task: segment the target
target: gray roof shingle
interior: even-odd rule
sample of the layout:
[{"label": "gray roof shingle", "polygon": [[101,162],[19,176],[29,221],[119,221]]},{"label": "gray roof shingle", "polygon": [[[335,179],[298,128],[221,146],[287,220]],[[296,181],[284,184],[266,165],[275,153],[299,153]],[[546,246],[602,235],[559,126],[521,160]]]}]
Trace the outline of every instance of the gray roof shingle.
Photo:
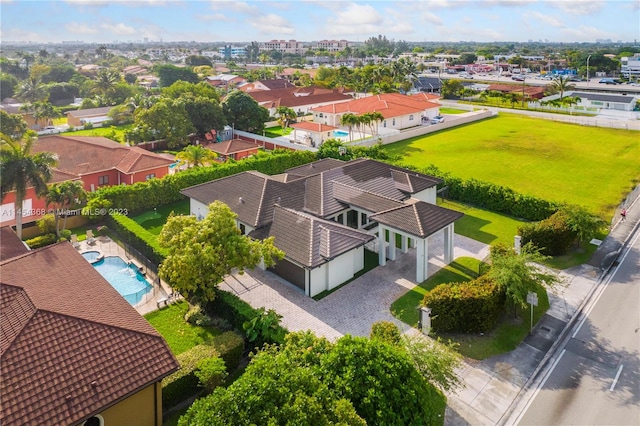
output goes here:
[{"label": "gray roof shingle", "polygon": [[459,212],[440,207],[423,201],[419,201],[413,204],[409,204],[372,215],[370,219],[384,225],[392,227],[405,232],[416,237],[425,238],[429,236],[463,216],[465,215]]}]

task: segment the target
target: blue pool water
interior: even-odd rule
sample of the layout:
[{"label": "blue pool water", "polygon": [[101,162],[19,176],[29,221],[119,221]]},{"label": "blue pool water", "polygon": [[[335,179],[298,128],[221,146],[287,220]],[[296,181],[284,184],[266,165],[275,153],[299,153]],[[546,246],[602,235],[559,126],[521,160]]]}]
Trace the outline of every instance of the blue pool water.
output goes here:
[{"label": "blue pool water", "polygon": [[348,132],[340,130],[334,130],[333,132],[333,136],[336,137],[346,137],[350,134]]},{"label": "blue pool water", "polygon": [[86,251],[88,252],[83,252],[82,255],[84,258],[90,262],[94,262],[97,261],[100,256],[100,252],[98,251]]},{"label": "blue pool water", "polygon": [[171,169],[175,168],[175,167],[179,166],[180,163],[179,162],[175,162],[169,165],[170,170]]},{"label": "blue pool water", "polygon": [[152,287],[140,272],[133,266],[128,264],[118,257],[113,257],[109,256],[93,264],[96,269],[131,305],[135,305],[141,301],[144,295],[150,291]]}]

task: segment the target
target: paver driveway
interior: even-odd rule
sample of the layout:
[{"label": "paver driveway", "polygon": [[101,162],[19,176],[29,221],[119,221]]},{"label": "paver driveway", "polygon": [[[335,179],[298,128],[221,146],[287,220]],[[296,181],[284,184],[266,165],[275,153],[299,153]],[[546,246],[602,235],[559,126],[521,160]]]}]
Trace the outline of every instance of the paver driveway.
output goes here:
[{"label": "paver driveway", "polygon": [[[319,301],[315,301],[290,284],[270,272],[257,269],[226,277],[225,282],[220,284],[220,289],[232,292],[236,294],[255,308],[263,307],[274,310],[283,316],[282,323],[289,331],[311,330],[317,335],[334,340],[346,334],[357,336],[368,336],[372,324],[378,321],[393,321],[405,332],[409,327],[392,316],[389,307],[398,297],[416,285],[415,248],[405,254],[399,254],[396,261],[387,261],[386,265],[375,269],[365,274]],[[483,259],[488,255],[488,245],[455,234],[454,258],[465,256]],[[434,273],[443,266],[442,232],[429,238],[430,253],[429,264],[429,275]]]}]

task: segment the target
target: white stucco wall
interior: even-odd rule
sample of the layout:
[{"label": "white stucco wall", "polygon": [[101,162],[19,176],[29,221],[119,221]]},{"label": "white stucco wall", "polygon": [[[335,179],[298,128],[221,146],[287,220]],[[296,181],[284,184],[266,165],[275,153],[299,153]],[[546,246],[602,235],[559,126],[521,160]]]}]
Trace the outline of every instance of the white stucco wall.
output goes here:
[{"label": "white stucco wall", "polygon": [[310,291],[309,295],[312,297],[326,290],[330,290],[342,284],[353,277],[353,275],[364,268],[364,247],[360,247],[335,258],[329,262],[317,268],[311,270],[309,287]]},{"label": "white stucco wall", "polygon": [[208,213],[208,206],[203,203],[196,200],[192,198],[190,198],[190,214],[195,216],[200,220],[204,218]]},{"label": "white stucco wall", "polygon": [[437,189],[436,187],[432,187],[414,194],[411,197],[431,204],[436,204],[437,198]]}]

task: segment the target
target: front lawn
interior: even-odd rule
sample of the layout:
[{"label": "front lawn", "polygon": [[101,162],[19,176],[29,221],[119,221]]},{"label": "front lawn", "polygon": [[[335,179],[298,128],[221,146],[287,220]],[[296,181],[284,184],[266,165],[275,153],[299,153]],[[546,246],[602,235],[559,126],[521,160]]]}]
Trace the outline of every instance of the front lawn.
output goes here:
[{"label": "front lawn", "polygon": [[287,127],[284,129],[280,126],[275,126],[273,127],[269,127],[264,130],[264,134],[266,137],[273,138],[289,135],[293,130],[293,128]]},{"label": "front lawn", "polygon": [[180,354],[197,345],[209,342],[216,336],[221,334],[218,330],[212,327],[202,327],[193,325],[188,323],[184,320],[184,316],[189,308],[189,304],[183,301],[168,306],[168,307],[149,313],[144,316],[147,320],[162,336],[168,344],[174,355]]},{"label": "front lawn", "polygon": [[170,214],[173,212],[177,215],[189,215],[190,211],[190,205],[188,199],[157,207],[152,211],[148,211],[132,218],[134,221],[150,232],[155,235],[159,235]]},{"label": "front lawn", "polygon": [[466,110],[448,107],[441,107],[440,106],[439,111],[441,114],[462,114],[468,112],[470,112]]},{"label": "front lawn", "polygon": [[383,148],[393,155],[401,155],[403,163],[421,168],[434,164],[442,170],[464,179],[477,179],[509,187],[519,192],[552,201],[569,203],[583,206],[607,219],[611,217],[615,208],[640,178],[640,139],[635,131],[590,127],[557,122],[511,114],[501,113],[498,117],[460,126],[388,145]]},{"label": "front lawn", "polygon": [[133,126],[133,124],[126,125],[118,126],[101,127],[97,127],[90,129],[85,129],[81,130],[64,132],[59,135],[63,136],[99,136],[106,137],[110,139],[119,141],[120,143],[124,143],[124,132],[131,129]]}]

